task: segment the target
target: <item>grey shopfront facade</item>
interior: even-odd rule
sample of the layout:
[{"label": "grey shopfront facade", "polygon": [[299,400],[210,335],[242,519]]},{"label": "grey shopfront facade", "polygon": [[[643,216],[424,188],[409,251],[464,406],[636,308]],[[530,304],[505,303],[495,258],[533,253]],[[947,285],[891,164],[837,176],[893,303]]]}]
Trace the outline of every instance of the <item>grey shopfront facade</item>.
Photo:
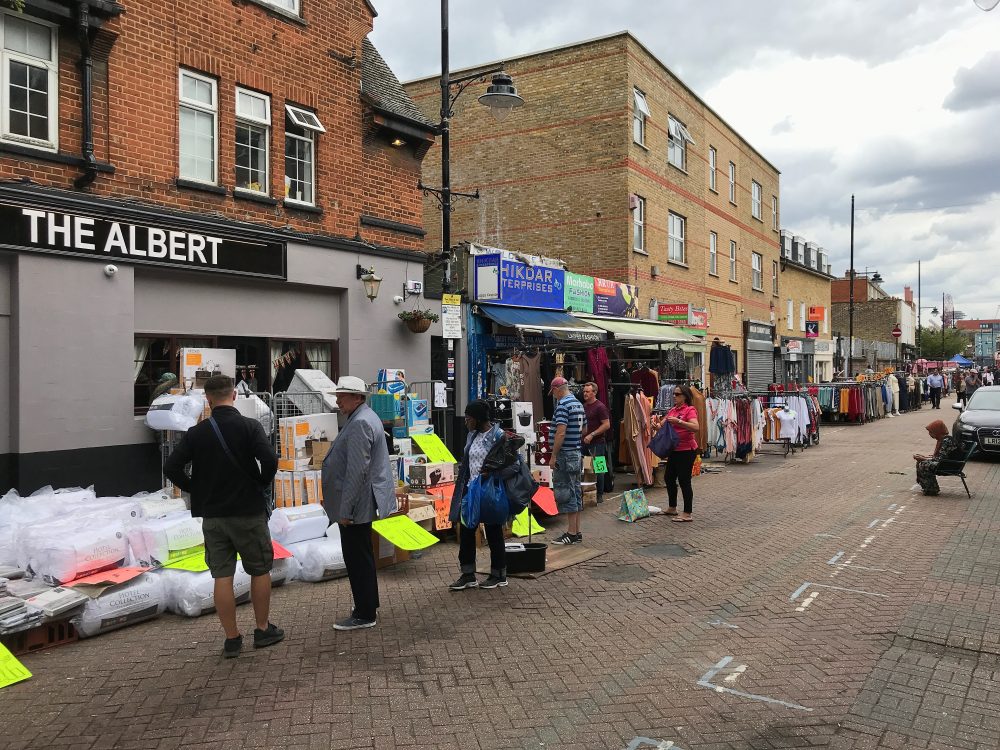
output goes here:
[{"label": "grey shopfront facade", "polygon": [[[423,279],[423,254],[339,238],[324,237],[21,184],[0,185],[0,209],[5,229],[0,241],[0,459],[0,493],[13,486],[23,493],[45,486],[95,485],[101,495],[157,489],[160,468],[154,433],[142,422],[144,390],[137,382],[159,372],[142,370],[152,348],[194,343],[236,349],[268,366],[275,351],[308,351],[312,357],[331,357],[324,365],[334,377],[348,373],[372,382],[381,367],[405,368],[412,381],[430,379],[430,336],[412,334],[398,321],[393,297],[408,279]],[[357,266],[371,267],[383,279],[380,296],[370,302],[356,274]],[[270,372],[261,372],[262,386],[270,386]]]}]

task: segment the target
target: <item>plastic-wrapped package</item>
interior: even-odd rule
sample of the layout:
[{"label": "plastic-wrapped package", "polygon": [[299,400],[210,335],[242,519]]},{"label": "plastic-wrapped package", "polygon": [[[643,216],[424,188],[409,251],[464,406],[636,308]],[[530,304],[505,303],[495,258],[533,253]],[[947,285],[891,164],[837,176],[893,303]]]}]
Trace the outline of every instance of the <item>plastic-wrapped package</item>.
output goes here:
[{"label": "plastic-wrapped package", "polygon": [[341,544],[339,538],[325,537],[319,539],[304,541],[286,546],[302,567],[298,578],[304,581],[313,582],[323,581],[342,576],[346,570]]},{"label": "plastic-wrapped package", "polygon": [[[214,581],[209,571],[195,573],[165,568],[155,571],[154,575],[165,583],[166,609],[173,613],[186,616],[195,617],[214,611]],[[237,604],[249,602],[251,577],[243,570],[242,565],[238,560],[234,578],[234,588]]]},{"label": "plastic-wrapped package", "polygon": [[323,537],[330,525],[327,514],[323,506],[316,504],[296,507],[278,508],[274,510],[268,523],[272,538],[281,544],[286,545]]},{"label": "plastic-wrapped package", "polygon": [[186,431],[197,423],[204,410],[206,403],[204,395],[195,391],[186,395],[173,395],[165,394],[158,397],[151,404],[145,418],[145,424],[155,430],[163,430]]},{"label": "plastic-wrapped package", "polygon": [[143,511],[141,505],[132,498],[124,497],[99,497],[83,504],[81,510],[88,515],[99,515],[105,517],[117,518],[127,524],[143,518]]},{"label": "plastic-wrapped package", "polygon": [[254,394],[239,395],[234,404],[235,408],[244,416],[255,419],[260,422],[266,434],[269,435],[273,434],[275,425],[274,414],[264,401]]},{"label": "plastic-wrapped package", "polygon": [[99,635],[123,627],[151,619],[163,613],[166,607],[167,599],[164,580],[156,575],[145,573],[126,583],[109,589],[96,598],[88,600],[83,610],[73,621],[81,638]]},{"label": "plastic-wrapped package", "polygon": [[83,504],[94,500],[95,494],[92,487],[87,489],[73,488],[55,490],[49,485],[36,491],[29,496],[21,496],[13,489],[0,498],[0,564],[17,565],[23,566],[23,560],[19,563],[18,551],[21,545],[19,539],[23,531],[31,525],[39,522],[78,516],[82,512]]},{"label": "plastic-wrapped package", "polygon": [[133,498],[139,505],[142,511],[142,517],[148,519],[159,518],[175,512],[183,512],[187,510],[187,505],[183,499],[173,497],[165,491],[157,491],[157,492],[144,495],[140,493]]},{"label": "plastic-wrapped package", "polygon": [[124,524],[121,520],[83,516],[33,524],[24,529],[17,539],[17,553],[23,567],[33,576],[40,576],[48,583],[59,585],[94,573],[123,566],[128,554],[128,543]]},{"label": "plastic-wrapped package", "polygon": [[128,527],[128,538],[134,560],[142,567],[155,567],[191,555],[204,546],[204,540],[200,518],[193,518],[188,511],[170,513],[160,518],[142,519]]},{"label": "plastic-wrapped package", "polygon": [[298,579],[300,576],[301,565],[295,557],[289,557],[278,560],[274,560],[271,572],[271,576],[272,586],[278,587]]}]

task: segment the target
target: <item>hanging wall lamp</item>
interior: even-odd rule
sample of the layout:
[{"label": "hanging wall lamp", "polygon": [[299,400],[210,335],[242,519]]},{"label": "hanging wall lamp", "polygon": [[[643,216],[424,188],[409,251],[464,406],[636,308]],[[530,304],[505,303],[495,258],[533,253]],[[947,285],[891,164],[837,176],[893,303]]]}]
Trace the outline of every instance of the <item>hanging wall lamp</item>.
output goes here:
[{"label": "hanging wall lamp", "polygon": [[366,297],[373,302],[377,298],[382,278],[376,274],[373,267],[366,268],[359,264],[356,269],[358,279],[362,280],[365,289]]}]

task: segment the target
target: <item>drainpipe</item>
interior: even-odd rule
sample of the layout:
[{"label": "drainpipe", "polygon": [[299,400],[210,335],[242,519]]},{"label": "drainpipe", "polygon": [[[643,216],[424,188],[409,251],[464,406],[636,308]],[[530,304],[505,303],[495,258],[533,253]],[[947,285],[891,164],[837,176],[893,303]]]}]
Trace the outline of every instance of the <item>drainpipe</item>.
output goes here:
[{"label": "drainpipe", "polygon": [[93,183],[98,175],[94,150],[93,121],[93,61],[89,30],[89,18],[90,12],[88,0],[78,0],[77,37],[81,51],[81,56],[78,63],[81,75],[82,101],[82,157],[85,163],[85,172],[74,180],[74,187],[82,190]]}]

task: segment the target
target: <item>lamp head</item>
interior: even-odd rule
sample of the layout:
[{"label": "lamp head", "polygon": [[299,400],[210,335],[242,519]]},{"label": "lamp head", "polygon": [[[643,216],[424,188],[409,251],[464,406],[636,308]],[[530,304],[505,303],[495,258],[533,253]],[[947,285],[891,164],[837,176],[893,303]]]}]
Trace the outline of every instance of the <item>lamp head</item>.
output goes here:
[{"label": "lamp head", "polygon": [[481,95],[478,100],[482,104],[489,107],[494,118],[499,122],[503,122],[512,113],[513,109],[522,106],[524,102],[523,98],[518,95],[517,90],[510,76],[504,72],[493,74],[492,80],[485,94]]}]

